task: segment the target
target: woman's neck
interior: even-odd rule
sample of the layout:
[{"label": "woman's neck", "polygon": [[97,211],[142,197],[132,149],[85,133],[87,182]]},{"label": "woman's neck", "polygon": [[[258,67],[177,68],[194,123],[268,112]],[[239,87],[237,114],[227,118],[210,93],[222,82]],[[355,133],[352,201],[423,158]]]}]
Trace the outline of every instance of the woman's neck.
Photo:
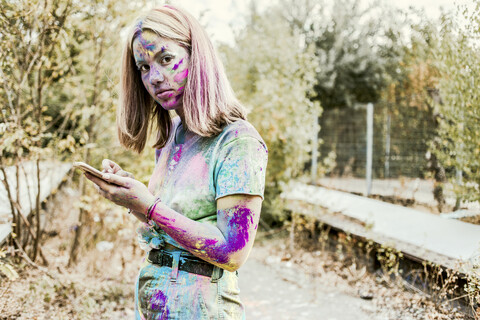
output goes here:
[{"label": "woman's neck", "polygon": [[181,122],[184,128],[186,129],[185,120],[185,116],[183,110],[183,108],[180,108],[176,110],[175,111],[180,118],[181,120]]}]

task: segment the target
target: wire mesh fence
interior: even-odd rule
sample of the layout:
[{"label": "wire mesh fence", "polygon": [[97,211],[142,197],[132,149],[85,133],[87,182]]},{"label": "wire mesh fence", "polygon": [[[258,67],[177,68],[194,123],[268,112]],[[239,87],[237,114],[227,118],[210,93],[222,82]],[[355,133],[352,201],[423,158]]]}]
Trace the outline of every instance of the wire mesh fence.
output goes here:
[{"label": "wire mesh fence", "polygon": [[[432,204],[436,203],[433,197],[434,180],[429,179],[431,172],[428,146],[435,133],[435,120],[430,111],[413,106],[399,108],[390,104],[380,103],[374,105],[373,109],[372,166],[372,176],[373,182],[372,193],[387,196],[397,196],[401,198],[416,198],[422,202]],[[352,108],[325,109],[320,121],[321,129],[319,136],[322,142],[320,146],[320,160],[327,168],[326,176],[320,180],[321,184],[327,184],[331,187],[357,193],[366,193],[367,151],[367,115],[366,106],[359,104]]]}]

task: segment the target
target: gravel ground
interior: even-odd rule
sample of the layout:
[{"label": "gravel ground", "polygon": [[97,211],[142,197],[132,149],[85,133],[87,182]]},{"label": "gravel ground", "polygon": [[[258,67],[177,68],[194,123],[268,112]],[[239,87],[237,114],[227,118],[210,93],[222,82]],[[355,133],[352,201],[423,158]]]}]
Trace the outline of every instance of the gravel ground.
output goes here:
[{"label": "gravel ground", "polygon": [[[281,262],[280,266],[275,266],[276,262],[266,263],[257,257],[251,257],[243,267],[240,276],[240,287],[242,291],[242,298],[246,306],[247,319],[256,319],[273,320],[288,319],[363,320],[371,319],[371,313],[366,310],[372,309],[372,302],[363,300],[357,296],[342,292],[336,288],[322,283],[319,279],[306,274],[293,265]],[[255,250],[252,256],[258,255],[260,250]]]},{"label": "gravel ground", "polygon": [[247,310],[247,319],[277,319],[334,320],[367,319],[371,320],[462,319],[471,319],[448,306],[437,306],[420,293],[410,292],[393,283],[387,278],[380,275],[373,275],[353,265],[347,267],[334,260],[332,254],[318,251],[310,252],[300,248],[292,255],[288,254],[286,236],[275,239],[262,240],[257,242],[247,262],[239,271],[241,294]]}]

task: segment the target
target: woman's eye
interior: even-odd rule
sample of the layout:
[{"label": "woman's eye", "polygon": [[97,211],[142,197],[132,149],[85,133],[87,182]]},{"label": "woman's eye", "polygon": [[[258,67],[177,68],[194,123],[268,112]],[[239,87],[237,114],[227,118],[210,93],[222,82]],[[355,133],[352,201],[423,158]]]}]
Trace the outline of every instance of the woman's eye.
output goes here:
[{"label": "woman's eye", "polygon": [[138,67],[138,70],[141,72],[147,72],[149,70],[149,66],[147,65],[142,65]]},{"label": "woman's eye", "polygon": [[173,59],[173,57],[171,56],[164,56],[162,59],[162,63],[166,63],[166,64],[170,63]]}]

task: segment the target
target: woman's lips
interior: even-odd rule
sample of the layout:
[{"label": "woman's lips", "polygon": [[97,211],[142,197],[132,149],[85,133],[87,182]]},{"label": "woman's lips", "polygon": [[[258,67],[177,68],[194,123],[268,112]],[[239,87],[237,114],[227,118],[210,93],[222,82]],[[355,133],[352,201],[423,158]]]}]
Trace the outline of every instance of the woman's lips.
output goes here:
[{"label": "woman's lips", "polygon": [[159,99],[167,99],[173,96],[175,92],[174,90],[170,89],[169,89],[156,94],[156,97]]}]

